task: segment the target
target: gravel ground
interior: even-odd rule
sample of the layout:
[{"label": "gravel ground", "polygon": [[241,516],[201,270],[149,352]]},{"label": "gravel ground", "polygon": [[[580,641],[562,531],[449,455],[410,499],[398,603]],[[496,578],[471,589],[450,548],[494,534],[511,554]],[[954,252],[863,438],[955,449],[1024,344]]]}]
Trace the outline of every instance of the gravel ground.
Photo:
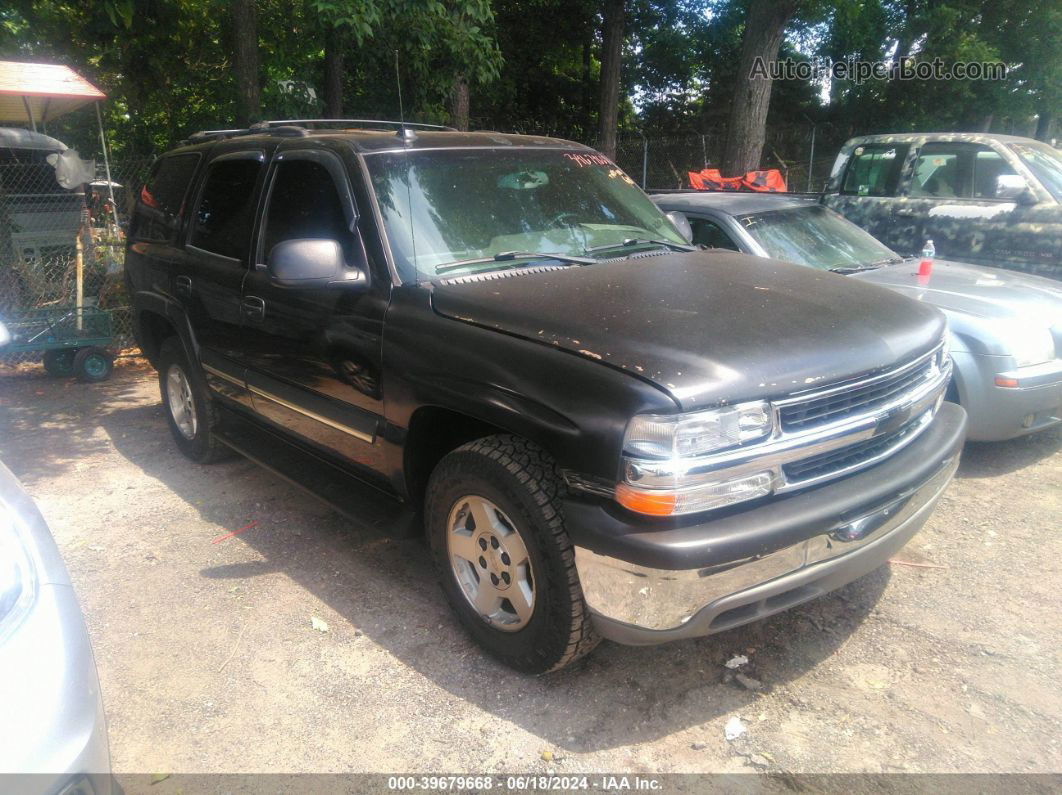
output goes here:
[{"label": "gravel ground", "polygon": [[[924,529],[897,558],[917,566],[893,563],[839,591],[772,619],[705,639],[645,649],[603,643],[587,660],[543,679],[521,676],[482,656],[462,632],[444,602],[421,543],[380,539],[243,459],[202,468],[179,456],[163,420],[154,373],[138,360],[126,360],[106,384],[91,386],[45,378],[37,368],[0,375],[0,455],[36,499],[52,528],[85,609],[106,702],[114,768],[117,773],[290,772],[797,772],[1054,772],[1062,770],[1062,535],[1062,433],[1055,431],[998,445],[967,445],[959,475]],[[740,670],[755,690],[730,677],[724,663],[737,653],[750,659]],[[724,738],[724,725],[736,715],[748,730],[732,743]],[[218,538],[257,522],[236,537]]]}]

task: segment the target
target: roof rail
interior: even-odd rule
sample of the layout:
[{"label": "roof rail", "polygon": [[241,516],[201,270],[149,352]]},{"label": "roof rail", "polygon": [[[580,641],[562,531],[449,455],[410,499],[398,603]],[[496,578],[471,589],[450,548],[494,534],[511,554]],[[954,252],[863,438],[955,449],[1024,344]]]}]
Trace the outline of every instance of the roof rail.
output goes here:
[{"label": "roof rail", "polygon": [[200,143],[212,140],[219,140],[227,138],[265,133],[290,137],[302,137],[308,134],[305,128],[293,125],[269,127],[254,125],[245,129],[205,130],[197,132],[185,139],[189,143]]},{"label": "roof rail", "polygon": [[259,128],[272,128],[286,125],[304,127],[309,127],[317,125],[336,125],[368,127],[384,127],[394,129],[408,128],[423,130],[456,131],[454,127],[432,124],[376,119],[347,119],[296,119],[274,120],[260,122],[253,126]]}]

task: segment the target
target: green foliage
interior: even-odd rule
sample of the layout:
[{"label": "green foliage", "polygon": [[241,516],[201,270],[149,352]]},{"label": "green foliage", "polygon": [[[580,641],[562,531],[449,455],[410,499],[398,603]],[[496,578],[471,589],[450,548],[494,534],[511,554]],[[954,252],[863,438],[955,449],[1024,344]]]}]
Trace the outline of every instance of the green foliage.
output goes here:
[{"label": "green foliage", "polygon": [[[341,43],[345,113],[354,116],[398,117],[397,51],[406,118],[446,123],[455,80],[469,83],[473,126],[554,134],[591,141],[596,136],[603,0],[257,0],[263,117],[317,116],[322,112],[325,41]],[[782,57],[881,60],[909,53],[921,60],[1001,60],[1011,68],[1007,81],[831,82],[823,102],[823,85],[794,81],[775,82],[768,122],[773,129],[809,129],[810,120],[827,123],[837,134],[922,128],[1030,132],[1035,114],[1059,116],[1062,110],[1062,4],[1054,0],[803,0],[782,47]],[[103,110],[116,155],[159,152],[197,129],[231,126],[235,107],[231,30],[225,0],[8,0],[0,10],[0,57],[68,63],[109,94]],[[628,0],[620,132],[677,135],[721,132],[734,92],[747,0]],[[91,156],[98,148],[89,113],[78,113],[49,126],[49,131]]]}]

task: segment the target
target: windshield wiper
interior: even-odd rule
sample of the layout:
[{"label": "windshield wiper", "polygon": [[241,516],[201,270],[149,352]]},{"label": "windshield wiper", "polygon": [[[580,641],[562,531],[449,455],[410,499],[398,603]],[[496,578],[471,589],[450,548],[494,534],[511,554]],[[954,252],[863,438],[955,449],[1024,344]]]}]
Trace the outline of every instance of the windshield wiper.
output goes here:
[{"label": "windshield wiper", "polygon": [[886,265],[903,263],[904,259],[898,256],[893,256],[868,263],[864,265],[856,266],[840,266],[828,269],[832,272],[843,274],[848,274],[878,269]]},{"label": "windshield wiper", "polygon": [[586,253],[593,253],[618,248],[631,247],[637,245],[649,244],[662,246],[673,250],[686,252],[698,250],[696,246],[676,243],[671,241],[658,239],[642,238],[628,238],[621,242],[601,245],[596,246],[586,249]]},{"label": "windshield wiper", "polygon": [[557,253],[539,252],[507,251],[487,257],[469,259],[441,265],[435,268],[435,273],[440,274],[457,270],[471,265],[499,262],[506,262],[521,259],[531,258],[540,259],[552,259],[575,265],[586,265],[595,264],[596,260],[586,257],[571,256]]}]

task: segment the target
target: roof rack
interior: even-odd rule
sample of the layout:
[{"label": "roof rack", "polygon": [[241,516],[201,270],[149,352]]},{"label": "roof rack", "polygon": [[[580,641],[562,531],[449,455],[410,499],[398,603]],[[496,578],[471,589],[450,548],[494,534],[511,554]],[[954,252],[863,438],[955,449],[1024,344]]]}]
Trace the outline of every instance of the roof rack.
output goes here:
[{"label": "roof rack", "polygon": [[341,125],[347,127],[355,126],[362,127],[383,127],[393,129],[409,128],[423,130],[456,131],[453,127],[441,125],[378,119],[285,119],[260,122],[252,127],[259,128],[273,128],[279,126],[293,126],[314,128],[318,125]]},{"label": "roof rack", "polygon": [[241,136],[260,134],[271,134],[292,137],[306,136],[309,129],[316,129],[320,126],[332,126],[393,129],[400,133],[405,130],[457,131],[452,127],[421,123],[374,119],[288,119],[284,120],[267,120],[256,123],[247,128],[198,131],[183,141],[190,144]]}]

